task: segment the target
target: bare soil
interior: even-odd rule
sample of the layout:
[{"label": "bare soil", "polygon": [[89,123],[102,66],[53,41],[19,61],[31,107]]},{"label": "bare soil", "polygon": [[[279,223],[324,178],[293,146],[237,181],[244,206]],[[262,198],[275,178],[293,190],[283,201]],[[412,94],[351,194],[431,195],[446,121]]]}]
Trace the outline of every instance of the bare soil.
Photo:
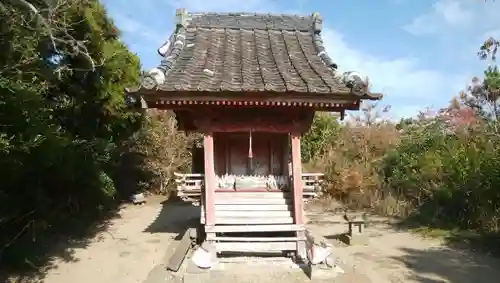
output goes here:
[{"label": "bare soil", "polygon": [[[345,232],[346,228],[340,216],[317,208],[309,211],[309,229],[316,235],[326,238],[334,247],[333,251],[345,273],[334,280],[335,282],[378,283],[394,283],[399,282],[418,283],[494,283],[500,280],[500,263],[498,259],[470,251],[451,249],[437,239],[426,239],[406,231],[399,230],[384,218],[372,218],[372,223],[365,232],[371,236],[368,246],[346,246],[337,241],[338,234]],[[169,255],[168,247],[177,235],[187,228],[195,224],[199,208],[177,203],[163,203],[163,198],[153,197],[144,205],[139,206],[127,205],[120,212],[121,217],[114,220],[110,228],[96,237],[91,244],[81,248],[77,247],[71,248],[76,261],[66,262],[62,259],[55,259],[53,263],[55,268],[49,270],[43,282],[52,283],[121,283],[144,282],[150,283],[173,282],[175,278],[168,276],[164,270],[164,264]],[[206,280],[192,279],[197,282],[249,282],[310,282],[300,269],[288,270],[266,266],[239,263],[225,266],[224,272],[215,272]]]}]

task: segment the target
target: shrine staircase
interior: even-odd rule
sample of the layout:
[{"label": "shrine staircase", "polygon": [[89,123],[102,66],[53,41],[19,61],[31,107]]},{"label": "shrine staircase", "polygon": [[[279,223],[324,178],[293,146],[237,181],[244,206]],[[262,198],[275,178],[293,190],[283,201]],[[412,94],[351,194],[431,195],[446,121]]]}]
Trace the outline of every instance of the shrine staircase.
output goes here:
[{"label": "shrine staircase", "polygon": [[[216,250],[220,253],[235,252],[271,252],[294,251],[297,249],[297,230],[301,227],[294,225],[292,196],[290,192],[235,192],[231,193],[225,192],[216,192],[215,197],[215,226],[210,228],[213,230],[207,232],[207,241],[211,241],[215,243]],[[202,202],[201,213],[201,222],[205,223],[204,207]]]},{"label": "shrine staircase", "polygon": [[[276,191],[268,191],[254,192],[233,190],[217,190],[214,197],[215,215],[215,226],[205,227],[207,241],[215,243],[215,247],[218,253],[272,253],[293,252],[297,251],[298,242],[305,242],[304,226],[294,224],[292,190]],[[185,200],[201,207],[200,223],[205,225],[205,207],[201,197],[203,182],[203,174],[177,174],[178,196]],[[303,200],[307,201],[317,197],[321,194],[321,181],[323,174],[306,173],[302,175],[304,187]]]}]

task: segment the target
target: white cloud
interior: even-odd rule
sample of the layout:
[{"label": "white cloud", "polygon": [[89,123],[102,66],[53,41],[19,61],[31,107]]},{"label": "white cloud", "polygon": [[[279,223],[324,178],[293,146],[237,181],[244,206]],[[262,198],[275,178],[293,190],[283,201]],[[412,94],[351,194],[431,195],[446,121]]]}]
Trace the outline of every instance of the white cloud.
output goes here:
[{"label": "white cloud", "polygon": [[242,12],[261,12],[265,11],[269,12],[269,10],[273,8],[272,2],[268,3],[262,0],[217,0],[213,1],[207,0],[171,0],[167,1],[171,7],[178,8],[185,8],[191,12],[233,12],[237,11]]},{"label": "white cloud", "polygon": [[152,30],[145,25],[129,17],[119,14],[114,14],[113,18],[116,24],[122,32],[133,34],[141,38],[151,42],[156,42],[162,39],[160,35]]},{"label": "white cloud", "polygon": [[472,35],[480,35],[489,30],[496,30],[500,28],[500,23],[498,20],[498,13],[500,13],[500,1],[482,1],[460,0],[437,0],[427,12],[414,18],[411,22],[402,28],[415,35],[449,35],[465,37]]},{"label": "white cloud", "polygon": [[497,29],[487,30],[482,36],[483,39],[486,39],[491,37],[496,38],[500,38],[500,27]]},{"label": "white cloud", "polygon": [[[451,76],[436,70],[424,68],[419,65],[419,61],[416,58],[406,57],[390,59],[364,53],[358,50],[344,41],[342,34],[332,29],[326,29],[322,34],[328,54],[336,61],[341,71],[355,70],[367,75],[373,84],[373,90],[384,92],[392,101],[399,100],[407,101],[411,100],[426,103],[440,103],[442,97],[450,97],[452,91],[457,88],[462,76]],[[417,106],[412,105],[408,105],[407,109],[414,108]]]},{"label": "white cloud", "polygon": [[433,4],[431,10],[424,14],[417,17],[409,24],[403,27],[406,30],[411,33],[416,35],[429,34],[434,34],[439,33],[444,30],[462,28],[472,25],[476,17],[475,13],[467,8],[460,0],[440,0]]}]

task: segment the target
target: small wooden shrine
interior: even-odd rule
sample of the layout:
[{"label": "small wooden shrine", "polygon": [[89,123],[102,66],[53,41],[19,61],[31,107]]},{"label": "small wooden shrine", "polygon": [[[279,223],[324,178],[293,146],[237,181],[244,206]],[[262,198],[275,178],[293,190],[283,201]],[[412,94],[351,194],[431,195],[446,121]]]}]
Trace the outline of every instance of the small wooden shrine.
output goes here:
[{"label": "small wooden shrine", "polygon": [[179,129],[188,132],[198,132],[203,134],[204,173],[179,175],[179,193],[184,199],[201,203],[201,222],[204,226],[207,242],[213,244],[217,252],[293,252],[302,257],[306,255],[303,198],[316,193],[317,183],[314,179],[320,174],[302,174],[300,136],[309,130],[315,111],[339,112],[343,118],[345,110],[359,110],[361,101],[381,99],[380,95],[369,93],[366,81],[354,72],[338,74],[336,65],[325,51],[321,37],[322,21],[318,14],[306,16],[235,13],[189,13],[184,9],[178,9],[176,28],[169,40],[158,51],[164,58],[158,67],[144,74],[140,87],[127,90],[129,101],[150,108],[171,110],[175,113]]}]

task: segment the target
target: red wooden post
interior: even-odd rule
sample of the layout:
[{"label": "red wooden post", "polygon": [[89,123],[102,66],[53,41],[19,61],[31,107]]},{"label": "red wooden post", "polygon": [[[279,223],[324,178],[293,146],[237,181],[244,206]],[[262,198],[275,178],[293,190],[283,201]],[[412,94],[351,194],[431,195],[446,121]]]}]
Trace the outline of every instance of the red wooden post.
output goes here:
[{"label": "red wooden post", "polygon": [[214,161],[214,141],[212,133],[205,133],[204,136],[204,153],[205,171],[204,175],[205,193],[205,201],[204,205],[205,213],[205,226],[213,226],[215,223],[215,209],[214,205],[215,189],[216,181]]},{"label": "red wooden post", "polygon": [[300,140],[300,133],[292,133],[291,136],[292,158],[292,172],[293,188],[294,210],[295,224],[303,224],[303,196],[302,173],[301,155]]},{"label": "red wooden post", "polygon": [[[300,137],[300,133],[291,133],[292,162],[292,169],[293,191],[294,223],[299,225],[304,224],[303,199],[302,169],[301,158]],[[298,231],[297,234],[298,237],[296,254],[298,259],[305,260],[307,252],[306,253],[305,231]]]}]

